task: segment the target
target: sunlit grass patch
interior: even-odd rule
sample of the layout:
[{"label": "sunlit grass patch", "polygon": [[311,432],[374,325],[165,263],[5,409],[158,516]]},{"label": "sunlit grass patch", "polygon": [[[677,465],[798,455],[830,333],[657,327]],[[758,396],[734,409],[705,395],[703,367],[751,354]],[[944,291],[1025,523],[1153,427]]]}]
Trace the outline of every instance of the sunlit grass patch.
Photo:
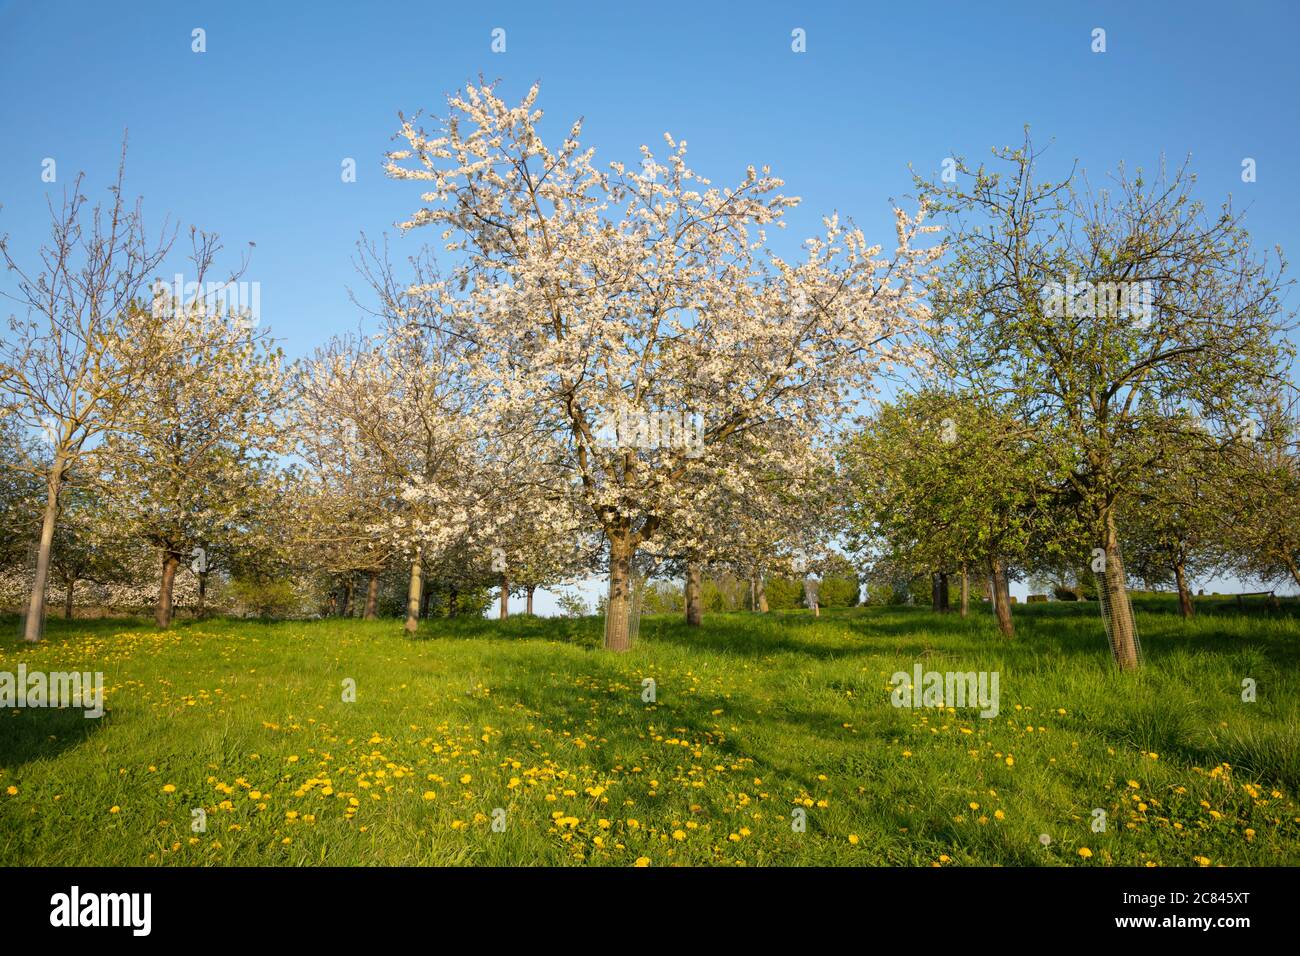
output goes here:
[{"label": "sunlit grass patch", "polygon": [[[0,862],[9,865],[401,864],[590,865],[938,864],[1191,865],[1300,863],[1300,809],[1296,804],[1300,626],[1289,616],[1206,615],[1188,624],[1158,604],[1138,616],[1149,665],[1137,675],[1113,670],[1094,606],[1020,608],[1018,640],[1002,640],[985,613],[967,620],[907,608],[708,617],[698,630],[669,618],[646,618],[638,646],[623,656],[600,651],[597,619],[429,622],[419,640],[405,638],[399,622],[326,621],[262,623],[222,620],[183,624],[166,633],[133,621],[51,622],[49,642],[35,649],[0,641],[0,668],[103,670],[108,714],[96,722],[66,709],[0,712]],[[975,711],[892,706],[890,676],[919,663],[936,671],[999,671],[1001,701],[997,718],[983,719]],[[1241,700],[1246,677],[1257,684],[1257,701]]]}]

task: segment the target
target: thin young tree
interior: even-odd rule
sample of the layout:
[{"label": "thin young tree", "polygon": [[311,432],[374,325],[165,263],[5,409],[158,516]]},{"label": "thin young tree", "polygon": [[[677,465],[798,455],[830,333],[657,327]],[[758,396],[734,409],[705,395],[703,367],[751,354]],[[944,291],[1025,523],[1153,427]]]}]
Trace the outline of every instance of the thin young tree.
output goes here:
[{"label": "thin young tree", "polygon": [[36,459],[25,456],[19,466],[40,477],[43,487],[43,500],[33,579],[24,623],[24,639],[32,643],[41,639],[52,548],[58,517],[61,491],[70,476],[104,436],[119,427],[147,377],[171,347],[157,339],[157,323],[140,303],[147,280],[169,251],[174,236],[165,225],[156,240],[148,233],[139,199],[133,205],[124,197],[125,145],[108,201],[90,207],[82,192],[83,176],[78,176],[57,207],[50,202],[51,232],[33,267],[23,265],[7,237],[0,239],[0,257],[16,281],[14,289],[6,294],[22,312],[9,317],[9,334],[0,345],[0,412],[29,432],[44,435],[50,452]]}]

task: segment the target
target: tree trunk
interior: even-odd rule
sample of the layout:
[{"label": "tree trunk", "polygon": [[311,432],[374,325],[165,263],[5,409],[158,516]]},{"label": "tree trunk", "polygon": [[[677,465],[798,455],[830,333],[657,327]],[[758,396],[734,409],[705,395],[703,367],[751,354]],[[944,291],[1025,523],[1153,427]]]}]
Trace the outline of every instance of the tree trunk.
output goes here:
[{"label": "tree trunk", "polygon": [[353,581],[350,573],[345,579],[341,587],[340,617],[345,618],[350,618],[352,609]]},{"label": "tree trunk", "polygon": [[536,585],[529,585],[526,590],[526,614],[530,616],[534,614],[533,607],[534,594],[536,589]]},{"label": "tree trunk", "polygon": [[509,581],[507,573],[503,573],[501,583],[499,618],[501,620],[508,618],[509,612],[508,606],[509,592]]},{"label": "tree trunk", "polygon": [[158,627],[163,628],[171,627],[173,613],[173,594],[175,575],[180,562],[180,554],[168,551],[163,553],[162,562],[162,580],[156,608],[156,622]]},{"label": "tree trunk", "polygon": [[765,583],[761,574],[757,579],[757,592],[758,610],[762,613],[769,613],[769,607],[765,590]]},{"label": "tree trunk", "polygon": [[1300,570],[1294,562],[1288,558],[1285,562],[1288,569],[1293,579],[1297,585],[1300,585]]},{"label": "tree trunk", "polygon": [[961,573],[960,606],[960,615],[964,618],[968,616],[969,608],[969,576],[967,568],[963,565]]},{"label": "tree trunk", "polygon": [[700,626],[702,618],[701,583],[701,570],[698,564],[688,563],[686,568],[685,585],[685,616],[686,624],[690,626]]},{"label": "tree trunk", "polygon": [[368,620],[373,620],[377,618],[377,604],[379,585],[379,574],[376,570],[369,573],[366,600],[363,615],[363,619]]},{"label": "tree trunk", "polygon": [[63,480],[63,465],[61,457],[56,456],[47,484],[47,500],[42,522],[42,528],[32,586],[24,628],[24,640],[32,643],[40,641],[43,636],[46,592],[50,567],[53,540],[58,513],[59,495]]},{"label": "tree trunk", "polygon": [[1009,583],[1004,565],[1001,558],[993,555],[990,559],[991,585],[994,606],[999,628],[1003,636],[1010,638],[1014,637],[1015,630],[1011,614],[1009,596]]},{"label": "tree trunk", "polygon": [[945,613],[950,610],[950,601],[948,576],[946,572],[936,572],[932,577],[932,603],[934,611]]},{"label": "tree trunk", "polygon": [[67,579],[65,588],[64,617],[67,621],[73,618],[74,597],[75,579]]},{"label": "tree trunk", "polygon": [[1174,567],[1179,596],[1180,610],[1183,619],[1191,619],[1194,615],[1194,607],[1191,593],[1187,585],[1184,565],[1180,562],[1175,562]]},{"label": "tree trunk", "polygon": [[1136,669],[1138,665],[1136,630],[1128,595],[1117,530],[1113,512],[1107,512],[1104,521],[1103,544],[1105,563],[1100,590],[1105,596],[1111,627],[1111,640],[1113,657],[1117,665],[1124,670]]},{"label": "tree trunk", "polygon": [[207,570],[197,573],[198,582],[197,599],[195,613],[198,618],[202,619],[206,613],[206,593],[208,574]]},{"label": "tree trunk", "polygon": [[405,631],[412,636],[417,632],[421,606],[421,600],[423,589],[423,572],[421,555],[418,550],[412,562],[408,592],[407,613],[405,625]]},{"label": "tree trunk", "polygon": [[629,621],[630,605],[630,568],[635,549],[631,541],[631,529],[626,523],[610,532],[610,561],[604,643],[605,650],[623,652],[630,649]]}]

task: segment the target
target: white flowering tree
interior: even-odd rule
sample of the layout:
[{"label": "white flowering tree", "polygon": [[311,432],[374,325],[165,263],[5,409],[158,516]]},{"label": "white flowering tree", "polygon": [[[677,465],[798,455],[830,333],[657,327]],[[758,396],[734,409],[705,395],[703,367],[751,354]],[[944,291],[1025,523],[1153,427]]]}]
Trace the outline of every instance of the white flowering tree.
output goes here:
[{"label": "white flowering tree", "polygon": [[[662,571],[683,574],[686,620],[691,626],[702,623],[701,589],[703,573],[732,573],[750,583],[753,607],[766,610],[765,581],[770,574],[791,574],[796,555],[821,554],[827,550],[835,529],[837,485],[833,456],[817,437],[789,422],[773,421],[739,431],[728,444],[732,466],[700,486],[680,485],[664,517],[658,541],[647,542],[646,549],[663,558]],[[789,447],[802,447],[803,454],[789,455]]]},{"label": "white flowering tree", "polygon": [[63,617],[72,619],[78,584],[96,585],[102,588],[134,584],[146,548],[115,520],[94,489],[73,482],[64,489],[51,557],[51,576],[63,589]]},{"label": "white flowering tree", "polygon": [[525,423],[501,421],[490,424],[480,479],[483,490],[480,495],[485,513],[470,535],[473,552],[489,556],[490,570],[499,585],[499,618],[508,617],[508,599],[513,590],[522,590],[526,596],[526,613],[532,614],[534,592],[540,587],[573,583],[593,567],[600,542],[593,530],[590,512],[584,506],[580,488],[568,480],[563,447],[546,436],[530,431]]},{"label": "white flowering tree", "polygon": [[402,550],[384,522],[399,512],[404,472],[392,458],[386,458],[374,444],[375,438],[358,428],[355,420],[360,411],[352,379],[344,372],[356,362],[358,344],[353,338],[333,341],[302,367],[293,429],[299,456],[306,466],[299,476],[293,503],[297,517],[291,538],[299,565],[344,581],[345,594],[339,610],[345,613],[352,579],[359,572],[367,581],[362,617],[368,619],[376,618],[380,576]]},{"label": "white flowering tree", "polygon": [[107,438],[99,454],[102,484],[116,524],[157,549],[163,570],[154,614],[159,627],[172,623],[174,581],[183,563],[205,576],[218,554],[246,535],[257,517],[251,510],[268,481],[274,455],[285,449],[280,411],[286,402],[286,376],[282,357],[266,330],[253,327],[249,317],[218,312],[201,300],[183,304],[160,294],[151,306],[163,350],[128,398],[124,425]]},{"label": "white flowering tree", "polygon": [[[338,429],[344,441],[366,457],[364,482],[382,491],[373,502],[374,513],[355,543],[374,542],[377,547],[391,547],[407,561],[410,570],[406,628],[411,634],[417,630],[425,569],[484,517],[480,503],[481,484],[474,479],[479,452],[479,425],[471,413],[475,396],[464,380],[464,367],[454,340],[426,325],[390,321],[381,333],[359,340],[338,338],[303,364],[304,402],[300,412]],[[341,537],[354,534],[342,528]]]},{"label": "white flowering tree", "polygon": [[[555,149],[541,140],[536,86],[517,106],[507,105],[490,86],[471,86],[449,98],[449,115],[430,132],[404,117],[399,134],[406,143],[388,158],[388,175],[423,187],[422,205],[402,227],[433,226],[460,261],[452,274],[411,289],[427,298],[438,327],[466,344],[472,372],[497,416],[530,420],[563,442],[565,470],[580,483],[585,506],[608,541],[609,586],[605,647],[626,650],[630,566],[636,551],[656,537],[666,512],[684,506],[680,490],[726,480],[743,487],[758,478],[737,468],[730,445],[744,430],[771,419],[798,423],[810,437],[841,416],[882,365],[912,358],[911,331],[927,316],[918,289],[935,253],[913,249],[915,239],[932,228],[898,210],[895,251],[887,257],[852,225],[827,217],[822,236],[807,240],[800,262],[787,261],[767,248],[767,234],[799,200],[781,193],[782,181],[752,166],[732,188],[717,188],[686,165],[686,144],[666,135],[667,155],[661,161],[645,146],[635,167],[597,166],[576,122]],[[807,454],[811,441],[782,450],[792,457]]]}]

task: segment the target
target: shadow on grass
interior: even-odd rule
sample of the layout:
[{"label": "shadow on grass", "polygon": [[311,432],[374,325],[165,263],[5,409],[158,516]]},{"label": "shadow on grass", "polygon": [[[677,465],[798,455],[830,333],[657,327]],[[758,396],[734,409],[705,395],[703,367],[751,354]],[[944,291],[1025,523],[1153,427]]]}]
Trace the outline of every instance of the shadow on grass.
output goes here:
[{"label": "shadow on grass", "polygon": [[[583,747],[580,759],[614,776],[614,768],[635,763],[638,756],[661,746],[663,763],[679,763],[679,768],[745,761],[764,777],[775,773],[780,780],[796,782],[810,793],[816,786],[815,772],[803,751],[783,745],[811,729],[820,739],[853,746],[861,740],[848,740],[838,718],[829,712],[770,705],[760,711],[735,697],[677,692],[673,678],[663,678],[658,685],[658,702],[645,704],[638,675],[616,668],[600,655],[584,656],[559,679],[540,680],[528,675],[492,683],[493,699],[508,700],[534,712],[550,731],[566,740],[598,724],[600,729],[600,747]],[[706,815],[713,809],[722,814],[724,795],[700,790],[689,798],[700,803]],[[536,731],[520,732],[519,746],[532,747]],[[674,791],[664,785],[661,800],[672,800]],[[664,742],[674,738],[690,743],[690,748]],[[693,754],[697,744],[709,750],[702,758]],[[726,729],[732,727],[744,728],[741,734]],[[713,713],[721,708],[726,716]]]},{"label": "shadow on grass", "polygon": [[[1108,659],[1108,645],[1100,610],[1096,602],[1017,605],[1013,613],[1017,634],[1010,640],[1001,637],[988,607],[973,607],[968,617],[913,607],[875,607],[832,610],[815,619],[805,611],[706,615],[701,627],[689,627],[675,617],[644,618],[641,638],[752,658],[791,653],[825,662],[883,653],[922,659],[941,653],[948,657],[995,652],[1013,662],[1052,655],[1091,658],[1102,664]],[[1138,628],[1146,656],[1152,663],[1173,652],[1234,653],[1246,648],[1258,651],[1276,665],[1291,667],[1300,656],[1300,628],[1282,629],[1271,625],[1300,619],[1300,606],[1284,603],[1280,609],[1260,607],[1242,614],[1229,613],[1216,605],[1212,614],[1184,622],[1173,598],[1158,596],[1135,600]],[[1260,625],[1269,629],[1266,636],[1255,636]]]},{"label": "shadow on grass", "polygon": [[498,640],[503,641],[534,640],[572,644],[593,649],[600,646],[603,635],[603,618],[591,616],[576,618],[546,618],[518,613],[503,621],[479,617],[442,617],[421,620],[416,634],[409,639],[420,641],[452,639],[459,640]]},{"label": "shadow on grass", "polygon": [[23,708],[0,712],[0,766],[9,769],[37,760],[55,757],[67,750],[77,747],[98,732],[110,718],[108,713],[98,718],[87,718],[80,708]]},{"label": "shadow on grass", "polygon": [[[87,718],[81,708],[24,707],[0,709],[0,766],[9,769],[37,760],[54,757],[79,745],[100,730],[110,717],[107,713],[98,718]],[[21,639],[21,617],[15,614],[0,615],[0,650],[8,656],[0,670],[16,674],[18,665],[25,662],[30,670],[44,669],[42,665],[27,659],[28,654],[40,654],[45,647],[56,646],[70,639],[94,635],[109,635],[125,628],[139,627],[144,623],[136,618],[63,619],[53,618],[47,620],[43,640],[37,644],[29,644]],[[68,670],[60,665],[53,670]]]}]

